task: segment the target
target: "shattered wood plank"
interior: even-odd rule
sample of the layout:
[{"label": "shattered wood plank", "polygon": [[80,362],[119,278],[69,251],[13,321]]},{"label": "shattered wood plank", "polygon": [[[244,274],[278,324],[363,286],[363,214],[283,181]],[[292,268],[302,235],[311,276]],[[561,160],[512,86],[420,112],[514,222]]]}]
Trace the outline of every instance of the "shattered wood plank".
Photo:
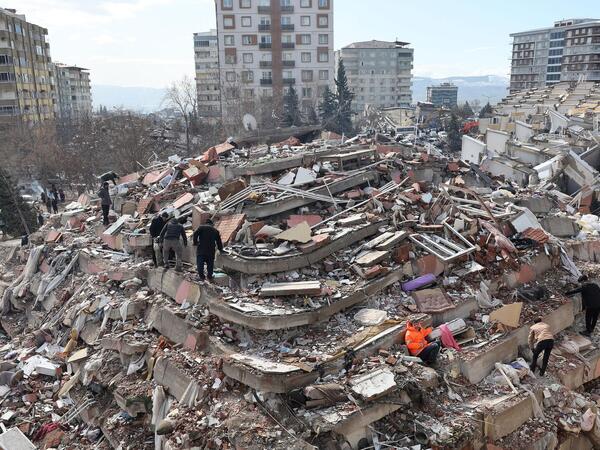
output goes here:
[{"label": "shattered wood plank", "polygon": [[260,293],[260,297],[284,296],[301,295],[317,295],[321,293],[321,285],[319,281],[305,281],[301,282],[277,283],[265,283],[262,287]]}]

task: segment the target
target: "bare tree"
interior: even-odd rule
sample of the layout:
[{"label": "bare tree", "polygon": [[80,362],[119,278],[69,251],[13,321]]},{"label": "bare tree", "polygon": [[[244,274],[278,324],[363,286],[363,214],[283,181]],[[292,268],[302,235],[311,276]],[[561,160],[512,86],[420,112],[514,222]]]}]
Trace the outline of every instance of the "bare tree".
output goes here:
[{"label": "bare tree", "polygon": [[171,84],[167,89],[163,102],[170,107],[174,108],[182,117],[184,124],[186,140],[186,147],[188,154],[191,152],[190,137],[190,130],[191,124],[197,115],[197,92],[195,82],[187,76],[180,80]]}]

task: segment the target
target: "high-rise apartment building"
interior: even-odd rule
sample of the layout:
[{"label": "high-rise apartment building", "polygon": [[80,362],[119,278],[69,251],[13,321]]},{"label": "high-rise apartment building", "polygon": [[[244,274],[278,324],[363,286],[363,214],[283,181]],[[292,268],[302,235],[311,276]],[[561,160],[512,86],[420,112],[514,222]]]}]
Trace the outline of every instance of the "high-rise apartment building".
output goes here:
[{"label": "high-rise apartment building", "polygon": [[51,61],[48,41],[46,41],[47,29],[27,22],[25,15],[17,14],[15,10],[0,8],[0,122],[9,122],[17,118],[30,122],[37,122],[54,118],[54,113],[51,82]]},{"label": "high-rise apartment building", "polygon": [[326,87],[332,85],[334,77],[333,28],[333,0],[216,0],[222,115],[224,120],[235,123],[247,112],[259,112],[263,122],[268,120],[281,102],[287,88],[293,86],[297,92],[302,107],[306,110],[315,106]]},{"label": "high-rise apartment building", "polygon": [[562,81],[576,81],[584,78],[590,81],[600,81],[600,21],[596,19],[581,18],[577,19],[562,20],[555,22],[553,27],[538,29],[510,34],[513,40],[512,47],[510,89],[511,93],[520,90],[547,86]]},{"label": "high-rise apartment building", "polygon": [[349,86],[355,94],[353,109],[355,113],[362,113],[367,106],[379,108],[409,106],[412,101],[412,74],[414,50],[406,47],[408,43],[396,41],[392,42],[374,40],[370,41],[353,43],[336,52],[336,66],[343,59]]},{"label": "high-rise apartment building", "polygon": [[441,83],[440,85],[427,87],[427,102],[431,103],[437,107],[446,107],[451,108],[457,106],[458,87],[450,83]]},{"label": "high-rise apartment building", "polygon": [[208,32],[194,34],[195,69],[196,75],[196,83],[198,99],[198,112],[200,117],[204,119],[213,120],[217,119],[221,117],[221,107],[219,73],[219,50],[217,32],[215,29]]},{"label": "high-rise apartment building", "polygon": [[55,107],[56,116],[61,119],[77,121],[92,114],[92,102],[89,70],[75,66],[71,66],[59,63],[52,64],[53,72]]}]

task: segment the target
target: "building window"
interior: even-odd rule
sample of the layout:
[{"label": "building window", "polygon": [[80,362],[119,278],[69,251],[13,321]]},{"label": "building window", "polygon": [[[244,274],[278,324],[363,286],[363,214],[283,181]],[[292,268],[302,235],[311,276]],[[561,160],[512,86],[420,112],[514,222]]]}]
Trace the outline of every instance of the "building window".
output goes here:
[{"label": "building window", "polygon": [[311,23],[310,18],[311,20],[310,16],[301,16],[301,25],[304,26],[310,26]]},{"label": "building window", "polygon": [[280,0],[280,6],[284,7],[288,7],[292,6],[292,0]]},{"label": "building window", "polygon": [[256,36],[254,35],[242,35],[242,45],[256,45]]},{"label": "building window", "polygon": [[228,72],[226,72],[226,81],[231,82],[235,82],[236,80],[236,73],[232,71]]},{"label": "building window", "polygon": [[261,35],[261,43],[264,44],[270,44],[272,43],[272,39],[270,34],[268,35]]},{"label": "building window", "polygon": [[251,53],[244,53],[243,56],[243,63],[244,63],[248,64],[253,63],[253,54]]},{"label": "building window", "polygon": [[293,59],[293,53],[289,52],[283,52],[282,55],[282,60],[285,61],[292,61]]},{"label": "building window", "polygon": [[260,21],[260,25],[269,25],[271,24],[270,17],[266,16],[261,16]]},{"label": "building window", "polygon": [[329,52],[327,51],[319,51],[318,54],[318,62],[329,62]]},{"label": "building window", "polygon": [[0,55],[0,65],[6,65],[11,64],[13,63],[13,59],[11,55]]},{"label": "building window", "polygon": [[15,79],[15,75],[12,73],[4,73],[0,72],[0,82],[7,82],[14,81]]},{"label": "building window", "polygon": [[261,7],[270,7],[270,0],[259,0],[259,2],[258,6]]},{"label": "building window", "polygon": [[329,0],[318,0],[318,5],[320,9],[328,9],[329,7]]},{"label": "building window", "polygon": [[312,88],[308,87],[309,88],[306,87],[302,88],[302,97],[305,98],[312,98]]},{"label": "building window", "polygon": [[322,45],[328,45],[329,43],[329,38],[328,40],[329,35],[327,34],[319,34],[319,44]]},{"label": "building window", "polygon": [[262,74],[262,79],[265,80],[271,80],[272,78],[272,72],[270,71],[263,71]]},{"label": "building window", "polygon": [[241,19],[241,23],[242,27],[250,27],[252,26],[251,17],[249,16],[243,16]]},{"label": "building window", "polygon": [[253,75],[253,71],[243,71],[242,74],[242,81],[245,82],[253,82],[254,78]]},{"label": "building window", "polygon": [[300,3],[300,7],[304,8],[308,8],[312,7],[312,0],[301,0]]},{"label": "building window", "polygon": [[282,35],[281,42],[284,43],[291,43],[293,42],[292,35]]},{"label": "building window", "polygon": [[240,0],[240,8],[251,8],[251,0]]},{"label": "building window", "polygon": [[317,23],[318,27],[321,28],[327,28],[328,26],[328,15],[324,14],[324,15],[319,14],[317,17],[318,18]]},{"label": "building window", "polygon": [[224,45],[227,46],[233,46],[235,45],[234,36],[232,35],[225,35],[224,38]]},{"label": "building window", "polygon": [[299,43],[303,45],[310,45],[311,43],[311,35],[309,34],[301,34],[299,39],[300,39],[300,41]]},{"label": "building window", "polygon": [[222,9],[233,9],[233,0],[222,0]]},{"label": "building window", "polygon": [[309,52],[302,52],[301,55],[301,61],[304,63],[310,63],[311,61],[311,53]]},{"label": "building window", "polygon": [[291,16],[282,16],[281,19],[281,25],[291,25],[292,23]]},{"label": "building window", "polygon": [[322,80],[329,80],[329,71],[327,70],[319,70],[319,79]]},{"label": "building window", "polygon": [[301,73],[301,78],[303,82],[312,82],[313,80],[313,71],[311,70],[302,70]]},{"label": "building window", "polygon": [[226,16],[223,16],[223,24],[224,28],[230,28],[228,29],[235,28],[235,20],[234,16],[228,16],[230,15]]},{"label": "building window", "polygon": [[290,70],[284,70],[283,73],[283,78],[286,79],[292,79],[293,77],[293,72]]}]

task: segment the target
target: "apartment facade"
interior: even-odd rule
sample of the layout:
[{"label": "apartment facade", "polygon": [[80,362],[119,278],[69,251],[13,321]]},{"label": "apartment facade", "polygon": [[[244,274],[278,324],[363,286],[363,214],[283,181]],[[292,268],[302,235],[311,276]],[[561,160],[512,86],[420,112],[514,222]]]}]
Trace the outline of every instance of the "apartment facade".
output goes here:
[{"label": "apartment facade", "polygon": [[53,103],[51,80],[52,73],[49,43],[46,41],[47,29],[28,22],[24,15],[18,14],[15,10],[0,8],[0,123],[9,123],[17,118],[29,122],[37,122],[55,118]]},{"label": "apartment facade", "polygon": [[196,74],[196,83],[198,99],[198,112],[200,117],[206,120],[215,121],[221,117],[221,106],[219,72],[219,51],[217,31],[212,29],[210,32],[194,33],[195,70]]},{"label": "apartment facade", "polygon": [[306,110],[316,106],[325,88],[333,84],[334,74],[333,30],[333,0],[216,0],[216,6],[219,58],[219,74],[222,117],[225,121],[239,122],[245,113],[258,113],[263,119],[263,127],[270,117],[276,121],[276,110],[281,107],[282,100],[287,88],[293,86],[297,92],[302,108]]},{"label": "apartment facade", "polygon": [[336,52],[336,69],[340,60],[343,60],[350,88],[355,94],[353,109],[355,113],[362,114],[367,106],[378,108],[410,106],[412,99],[412,74],[414,54],[414,50],[407,47],[408,43],[396,41],[392,42],[373,40],[371,41],[353,43]]},{"label": "apartment facade", "polygon": [[427,102],[432,103],[436,107],[446,107],[451,108],[457,106],[458,87],[450,83],[441,83],[440,85],[427,87]]},{"label": "apartment facade", "polygon": [[92,100],[89,70],[79,67],[58,63],[52,64],[53,71],[55,110],[56,117],[62,119],[67,120],[78,121],[92,114]]},{"label": "apartment facade", "polygon": [[596,19],[581,18],[558,21],[551,27],[510,34],[512,41],[510,92],[527,89],[545,87],[561,81],[576,81],[582,77],[590,81],[600,80],[600,70],[597,66],[600,62],[600,21]]}]

